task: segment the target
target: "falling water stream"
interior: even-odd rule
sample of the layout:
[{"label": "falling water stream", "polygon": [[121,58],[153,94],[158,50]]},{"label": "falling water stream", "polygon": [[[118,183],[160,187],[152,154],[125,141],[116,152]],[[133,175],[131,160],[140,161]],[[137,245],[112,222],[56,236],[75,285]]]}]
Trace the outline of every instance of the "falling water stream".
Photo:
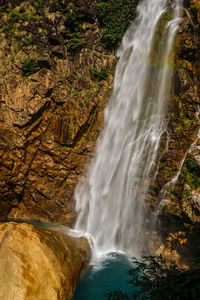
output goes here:
[{"label": "falling water stream", "polygon": [[166,127],[166,111],[171,85],[171,73],[170,61],[172,57],[173,44],[179,21],[181,0],[170,1],[164,0],[146,0],[139,3],[137,11],[137,17],[134,23],[127,31],[123,39],[122,44],[117,53],[119,60],[117,65],[113,93],[105,113],[105,125],[97,149],[96,158],[90,169],[88,182],[79,184],[75,193],[78,216],[76,228],[90,233],[95,239],[98,249],[103,250],[119,249],[139,256],[142,251],[142,231],[145,214],[144,203],[155,165],[161,137]]},{"label": "falling water stream", "polygon": [[[111,272],[107,267],[117,251],[121,250],[129,254],[139,257],[143,254],[144,223],[147,219],[145,200],[151,180],[156,171],[157,155],[161,137],[167,126],[166,114],[171,85],[172,70],[171,65],[173,58],[173,45],[180,18],[181,0],[141,0],[137,9],[137,17],[126,33],[117,54],[119,59],[116,70],[113,93],[105,113],[104,128],[98,143],[96,157],[90,168],[87,182],[80,182],[75,191],[76,207],[78,214],[76,229],[87,232],[93,236],[96,244],[97,252],[111,252],[106,256],[96,258],[76,292],[74,299],[103,299],[103,296],[95,291],[100,288],[97,282],[98,275],[102,274],[99,280],[105,282],[107,287],[109,288],[105,273]],[[116,275],[109,276],[117,280],[117,268],[123,268],[126,264],[119,254],[120,262],[115,260]],[[113,284],[113,288],[120,287]]]}]

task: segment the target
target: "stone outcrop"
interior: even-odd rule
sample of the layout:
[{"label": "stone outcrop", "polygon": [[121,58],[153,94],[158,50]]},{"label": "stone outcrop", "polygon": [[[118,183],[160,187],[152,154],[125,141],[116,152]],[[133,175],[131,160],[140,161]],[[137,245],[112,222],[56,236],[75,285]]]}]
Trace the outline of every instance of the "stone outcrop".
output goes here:
[{"label": "stone outcrop", "polygon": [[1,270],[0,279],[0,300],[36,300],[66,300],[71,298],[77,282],[80,276],[86,268],[91,256],[91,249],[86,238],[83,237],[77,238],[69,236],[56,229],[51,229],[37,228],[27,224],[21,223],[4,223],[0,224],[0,266]]},{"label": "stone outcrop", "polygon": [[[112,88],[113,80],[113,70],[115,63],[115,56],[110,52],[106,51],[100,42],[101,32],[96,15],[96,11],[93,1],[77,1],[76,5],[69,1],[45,1],[2,1],[0,7],[0,110],[0,219],[19,218],[25,219],[32,218],[72,225],[76,216],[73,195],[74,189],[87,163],[92,156],[93,150],[103,122],[103,111]],[[92,75],[92,70],[99,72],[103,69],[106,74],[106,80]]]}]

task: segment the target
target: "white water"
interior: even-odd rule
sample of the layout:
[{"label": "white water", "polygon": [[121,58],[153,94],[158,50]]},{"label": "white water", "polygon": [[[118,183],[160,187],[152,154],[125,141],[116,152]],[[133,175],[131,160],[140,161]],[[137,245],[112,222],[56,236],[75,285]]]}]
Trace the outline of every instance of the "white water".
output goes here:
[{"label": "white water", "polygon": [[[105,113],[105,120],[104,129],[97,148],[96,158],[90,169],[88,182],[79,184],[75,192],[76,208],[79,213],[76,228],[91,233],[96,241],[98,249],[103,250],[120,249],[139,256],[142,250],[143,230],[142,230],[145,217],[145,198],[151,180],[152,172],[155,167],[156,159],[161,137],[166,127],[165,115],[167,107],[168,96],[171,88],[171,75],[169,62],[179,18],[181,0],[175,0],[172,9],[171,20],[158,26],[161,19],[167,12],[166,3],[171,2],[166,0],[147,0],[139,2],[138,15],[134,23],[128,30],[123,39],[122,44],[118,52],[119,60],[116,71],[113,94]],[[157,38],[154,37],[157,30]]]}]

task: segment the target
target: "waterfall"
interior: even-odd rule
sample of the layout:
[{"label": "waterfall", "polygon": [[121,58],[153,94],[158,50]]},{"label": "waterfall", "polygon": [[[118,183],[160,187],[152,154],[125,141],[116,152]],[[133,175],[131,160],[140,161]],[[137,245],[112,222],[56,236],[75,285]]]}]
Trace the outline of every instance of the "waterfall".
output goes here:
[{"label": "waterfall", "polygon": [[76,228],[90,233],[96,241],[98,249],[104,250],[117,249],[129,252],[137,256],[142,253],[143,227],[146,216],[146,197],[152,177],[156,167],[156,161],[161,137],[166,128],[166,113],[171,84],[171,68],[169,62],[172,58],[172,49],[175,36],[178,27],[181,4],[181,0],[168,1],[164,0],[145,0],[140,2],[137,9],[137,17],[124,36],[121,46],[117,53],[119,59],[116,70],[113,93],[108,106],[105,111],[105,119],[104,128],[98,144],[95,160],[90,168],[88,182],[80,182],[75,190],[76,206],[78,214]]}]

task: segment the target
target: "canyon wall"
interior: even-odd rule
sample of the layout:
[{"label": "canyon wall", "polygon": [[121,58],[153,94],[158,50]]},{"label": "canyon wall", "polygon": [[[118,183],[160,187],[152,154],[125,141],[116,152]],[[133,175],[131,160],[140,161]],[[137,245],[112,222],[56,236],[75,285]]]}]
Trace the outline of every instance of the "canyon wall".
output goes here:
[{"label": "canyon wall", "polygon": [[27,219],[32,218],[72,225],[75,217],[75,206],[73,198],[73,192],[80,176],[83,172],[87,162],[92,156],[95,144],[103,122],[103,112],[107,101],[112,89],[114,71],[116,59],[112,51],[108,51],[100,41],[102,35],[97,16],[96,4],[91,1],[62,1],[9,1],[8,5],[6,1],[0,5],[0,22],[1,26],[0,37],[0,148],[0,219],[15,218]]},{"label": "canyon wall", "polygon": [[159,216],[158,221],[165,251],[169,253],[174,252],[176,256],[181,257],[184,262],[188,263],[188,259],[193,260],[199,256],[200,250],[197,241],[200,237],[199,232],[200,210],[200,133],[200,115],[199,111],[200,105],[200,1],[194,1],[184,1],[184,6],[176,39],[175,58],[173,69],[173,85],[170,98],[168,117],[168,127],[162,138],[159,156],[159,165],[156,178],[149,196],[153,208]]},{"label": "canyon wall", "polygon": [[[75,1],[59,0],[23,0],[19,1],[1,1],[0,8],[0,138],[0,219],[39,219],[72,226],[76,217],[73,195],[74,189],[80,177],[86,175],[87,166],[93,156],[96,142],[103,124],[103,112],[112,90],[116,58],[115,51],[124,32],[130,21],[134,19],[137,1],[110,1],[110,5],[105,1],[79,0]],[[157,175],[150,189],[147,200],[158,217],[163,243],[168,250],[178,249],[180,254],[186,255],[187,251],[194,251],[195,256],[198,252],[198,247],[194,244],[197,238],[200,220],[200,141],[198,140],[200,95],[200,0],[185,0],[176,42],[175,62],[172,67],[173,83],[170,99],[167,119],[168,127],[162,138],[159,154]],[[170,183],[178,175],[175,185]],[[110,15],[117,15],[110,21]]]}]

